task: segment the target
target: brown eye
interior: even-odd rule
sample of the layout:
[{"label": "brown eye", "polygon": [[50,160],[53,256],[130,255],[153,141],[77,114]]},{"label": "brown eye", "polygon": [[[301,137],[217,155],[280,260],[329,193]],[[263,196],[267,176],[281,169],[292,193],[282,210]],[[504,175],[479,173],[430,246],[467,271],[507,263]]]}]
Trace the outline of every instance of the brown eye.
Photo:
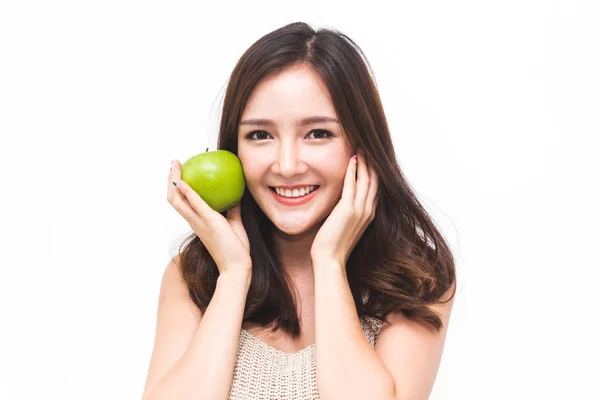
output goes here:
[{"label": "brown eye", "polygon": [[309,133],[309,137],[311,134],[315,134],[315,139],[324,139],[330,137],[334,136],[333,135],[330,131],[323,129],[315,129]]},{"label": "brown eye", "polygon": [[[245,136],[247,139],[254,140],[260,140],[265,139],[264,135],[267,135],[268,137],[268,133],[265,131],[254,131]],[[254,136],[255,134],[260,135],[260,138],[254,138]]]}]

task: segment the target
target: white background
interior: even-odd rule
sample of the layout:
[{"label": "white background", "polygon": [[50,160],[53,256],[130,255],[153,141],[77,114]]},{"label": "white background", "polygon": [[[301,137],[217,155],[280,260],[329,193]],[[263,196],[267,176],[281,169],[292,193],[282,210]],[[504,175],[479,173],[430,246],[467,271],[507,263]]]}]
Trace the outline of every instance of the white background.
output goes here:
[{"label": "white background", "polygon": [[184,160],[210,146],[214,151],[225,84],[238,58],[259,37],[290,22],[304,21],[318,27],[339,29],[359,43],[373,68],[402,168],[452,245],[457,261],[459,286],[445,350],[431,399],[600,399],[597,383],[600,334],[597,311],[599,216],[597,137],[600,133],[600,9],[597,1],[483,1],[361,2],[217,2],[207,5],[197,1],[8,1],[0,5],[0,177],[0,399],[140,399],[154,340],[157,299],[162,273],[180,241],[190,232],[189,226],[165,199],[170,159]]}]

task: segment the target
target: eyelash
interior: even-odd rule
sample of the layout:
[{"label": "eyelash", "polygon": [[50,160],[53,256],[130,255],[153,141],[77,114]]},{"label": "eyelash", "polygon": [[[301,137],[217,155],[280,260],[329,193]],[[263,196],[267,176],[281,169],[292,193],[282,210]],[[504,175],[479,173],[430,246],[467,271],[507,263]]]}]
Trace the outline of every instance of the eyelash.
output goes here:
[{"label": "eyelash", "polygon": [[[309,134],[317,132],[326,134],[326,137],[320,138],[316,138],[313,140],[321,140],[329,138],[334,136],[333,133],[328,130],[324,129],[321,129],[317,128],[319,129],[314,129],[309,132]],[[264,132],[268,134],[266,131],[262,130],[255,130],[246,135],[246,139],[253,141],[265,140],[263,139],[252,139],[251,137],[256,133],[260,133]]]}]

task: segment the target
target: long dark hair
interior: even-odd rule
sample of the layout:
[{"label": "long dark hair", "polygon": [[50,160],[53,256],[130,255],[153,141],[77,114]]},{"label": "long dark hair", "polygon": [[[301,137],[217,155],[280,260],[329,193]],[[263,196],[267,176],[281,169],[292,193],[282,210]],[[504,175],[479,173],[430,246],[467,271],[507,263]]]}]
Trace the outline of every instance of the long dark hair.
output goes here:
[{"label": "long dark hair", "polygon": [[[361,150],[368,164],[375,169],[379,178],[379,197],[375,219],[368,227],[348,258],[346,267],[349,285],[360,317],[368,316],[383,321],[389,312],[398,311],[410,318],[422,320],[439,331],[442,327],[441,318],[428,306],[450,300],[455,294],[455,268],[453,256],[445,240],[416,196],[400,170],[377,88],[362,50],[347,36],[335,30],[323,29],[315,30],[305,23],[297,22],[285,26],[263,36],[244,53],[233,70],[226,90],[217,147],[237,154],[238,125],[245,106],[254,88],[262,79],[299,64],[310,66],[326,83],[338,118],[353,147]],[[289,276],[281,265],[273,241],[273,226],[246,189],[241,202],[242,220],[250,241],[252,265],[252,277],[243,318],[266,327],[271,326],[272,331],[280,329],[296,338],[301,334],[295,293]],[[219,272],[214,261],[196,234],[192,233],[180,246],[178,267],[194,303],[204,313],[214,293]]]}]

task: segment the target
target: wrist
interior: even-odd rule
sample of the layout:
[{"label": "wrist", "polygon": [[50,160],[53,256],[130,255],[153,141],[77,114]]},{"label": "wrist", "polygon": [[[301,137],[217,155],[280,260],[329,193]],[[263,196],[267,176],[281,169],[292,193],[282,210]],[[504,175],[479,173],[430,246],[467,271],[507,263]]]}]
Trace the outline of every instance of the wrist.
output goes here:
[{"label": "wrist", "polygon": [[246,286],[244,287],[249,287],[251,282],[252,276],[251,270],[247,271],[238,271],[232,272],[230,271],[221,273],[217,279],[217,283],[222,282],[226,282],[226,284],[237,285]]},{"label": "wrist", "polygon": [[342,272],[345,276],[345,264],[340,261],[335,259],[325,258],[314,258],[312,262],[315,273],[323,271],[331,272],[335,273]]},{"label": "wrist", "polygon": [[336,257],[319,255],[311,255],[311,260],[314,266],[315,264],[322,265],[334,265],[343,266],[344,264],[341,260]]}]

